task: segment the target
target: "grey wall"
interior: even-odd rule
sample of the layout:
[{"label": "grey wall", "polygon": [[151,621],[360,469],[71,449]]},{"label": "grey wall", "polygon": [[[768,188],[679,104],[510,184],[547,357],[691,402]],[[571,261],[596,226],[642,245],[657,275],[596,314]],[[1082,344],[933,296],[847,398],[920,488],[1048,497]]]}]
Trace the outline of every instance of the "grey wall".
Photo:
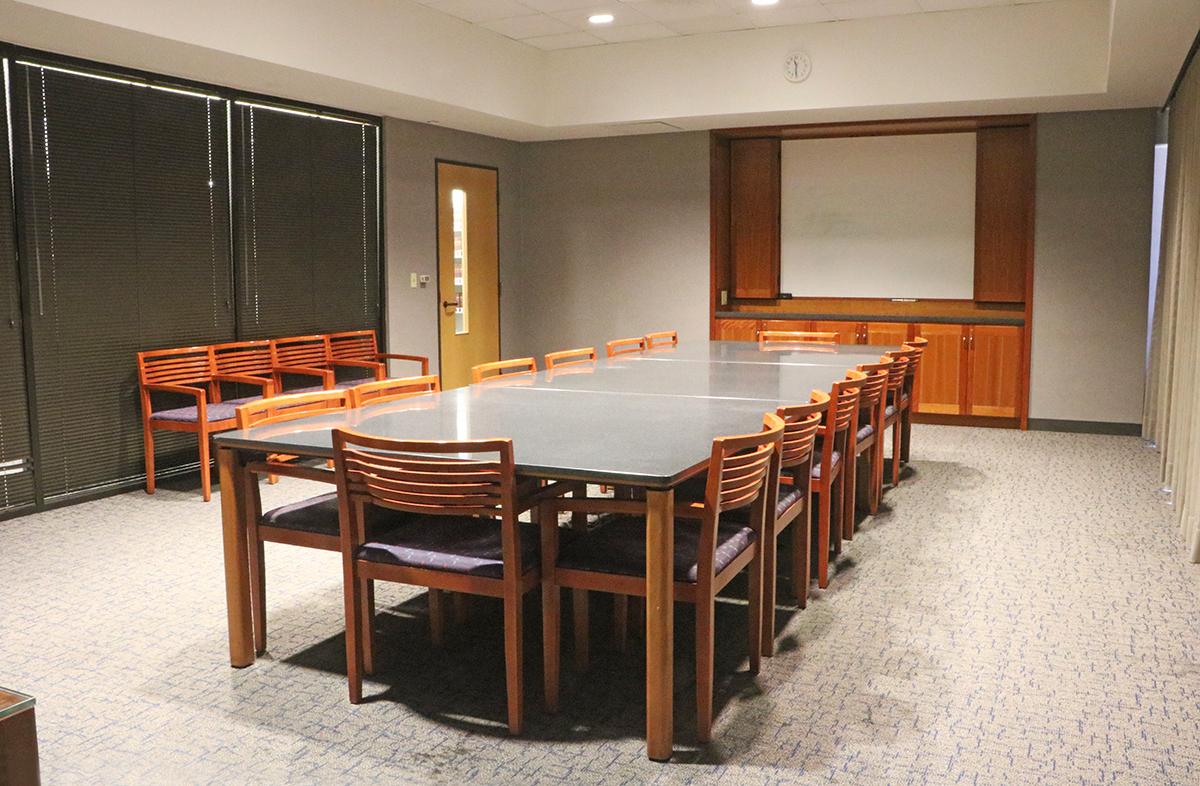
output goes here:
[{"label": "grey wall", "polygon": [[1156,113],[1151,109],[1041,115],[1038,119],[1036,229],[1030,418],[1132,423],[1141,421],[1144,380],[1145,345]]},{"label": "grey wall", "polygon": [[508,278],[520,286],[505,292],[504,355],[539,355],[558,349],[595,345],[602,352],[605,340],[667,329],[678,330],[682,341],[708,338],[709,235],[708,135],[701,132],[523,144],[520,153],[521,243],[519,257],[509,269]]},{"label": "grey wall", "polygon": [[[383,140],[388,347],[393,352],[428,355],[435,370],[438,364],[438,301],[436,289],[437,248],[436,241],[436,161],[441,160],[496,167],[499,171],[500,211],[500,235],[499,250],[502,293],[502,313],[510,320],[516,308],[507,301],[508,292],[519,287],[513,282],[513,267],[518,254],[520,217],[517,190],[518,143],[410,121],[385,118]],[[426,289],[410,288],[410,273],[429,274],[432,281]]]}]

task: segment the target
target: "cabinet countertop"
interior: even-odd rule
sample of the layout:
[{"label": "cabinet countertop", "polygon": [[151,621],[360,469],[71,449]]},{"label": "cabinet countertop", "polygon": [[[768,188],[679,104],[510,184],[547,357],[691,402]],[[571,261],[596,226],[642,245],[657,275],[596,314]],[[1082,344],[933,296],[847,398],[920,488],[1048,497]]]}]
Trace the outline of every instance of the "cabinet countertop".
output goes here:
[{"label": "cabinet countertop", "polygon": [[716,319],[810,320],[858,322],[924,323],[929,324],[971,324],[1024,326],[1024,319],[1020,317],[956,316],[924,316],[853,314],[835,313],[769,312],[755,311],[717,311]]}]

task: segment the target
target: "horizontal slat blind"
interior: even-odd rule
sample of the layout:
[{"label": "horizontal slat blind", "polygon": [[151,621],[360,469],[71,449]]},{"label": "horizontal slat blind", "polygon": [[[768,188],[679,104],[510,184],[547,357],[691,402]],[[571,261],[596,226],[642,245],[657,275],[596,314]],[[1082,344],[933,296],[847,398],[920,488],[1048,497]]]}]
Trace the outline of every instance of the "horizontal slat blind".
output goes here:
[{"label": "horizontal slat blind", "polygon": [[[23,245],[33,317],[31,331],[38,402],[39,472],[44,494],[52,496],[134,477],[144,472],[135,362],[137,350],[229,340],[233,332],[228,213],[227,102],[214,98],[20,63],[13,71],[14,127],[22,196]],[[195,461],[194,437],[157,439],[163,469],[178,461]]]},{"label": "horizontal slat blind", "polygon": [[34,501],[24,354],[21,325],[21,304],[15,243],[7,102],[0,102],[0,141],[4,147],[0,159],[0,511],[30,504]]},{"label": "horizontal slat blind", "polygon": [[376,126],[245,104],[237,105],[235,182],[238,193],[238,224],[236,240],[239,268],[237,279],[239,333],[241,338],[261,338],[379,327],[379,273]]}]

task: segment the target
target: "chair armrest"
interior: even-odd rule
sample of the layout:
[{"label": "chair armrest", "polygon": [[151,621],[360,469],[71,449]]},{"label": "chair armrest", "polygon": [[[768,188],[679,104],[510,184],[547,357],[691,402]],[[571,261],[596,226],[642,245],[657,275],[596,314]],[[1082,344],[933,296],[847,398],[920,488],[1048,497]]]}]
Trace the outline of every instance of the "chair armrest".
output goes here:
[{"label": "chair armrest", "polygon": [[257,386],[262,388],[264,397],[270,397],[274,391],[274,382],[268,378],[244,375],[230,374],[213,374],[213,380],[219,382],[225,382]]},{"label": "chair armrest", "polygon": [[382,362],[347,359],[334,359],[327,362],[333,366],[363,368],[370,369],[374,374],[377,380],[386,379],[386,364]]},{"label": "chair armrest", "polygon": [[280,392],[282,392],[281,376],[285,374],[303,376],[311,376],[320,378],[325,387],[331,387],[334,382],[334,372],[330,369],[325,369],[296,366],[281,366],[273,368],[273,374]]},{"label": "chair armrest", "polygon": [[382,360],[398,360],[411,361],[420,363],[422,376],[428,375],[429,371],[429,358],[424,356],[400,354],[394,353],[378,353],[376,356]]},{"label": "chair armrest", "polygon": [[195,396],[198,401],[203,401],[207,394],[204,389],[196,387],[164,384],[145,384],[141,387],[148,392],[164,392]]}]

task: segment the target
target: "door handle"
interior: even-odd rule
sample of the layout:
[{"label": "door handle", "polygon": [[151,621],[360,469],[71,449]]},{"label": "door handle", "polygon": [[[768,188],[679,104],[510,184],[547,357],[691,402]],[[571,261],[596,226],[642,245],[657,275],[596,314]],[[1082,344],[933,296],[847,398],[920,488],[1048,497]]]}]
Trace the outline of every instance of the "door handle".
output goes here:
[{"label": "door handle", "polygon": [[457,295],[454,301],[443,301],[442,304],[443,309],[447,311],[456,310],[461,307],[461,295]]}]

